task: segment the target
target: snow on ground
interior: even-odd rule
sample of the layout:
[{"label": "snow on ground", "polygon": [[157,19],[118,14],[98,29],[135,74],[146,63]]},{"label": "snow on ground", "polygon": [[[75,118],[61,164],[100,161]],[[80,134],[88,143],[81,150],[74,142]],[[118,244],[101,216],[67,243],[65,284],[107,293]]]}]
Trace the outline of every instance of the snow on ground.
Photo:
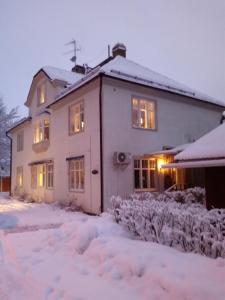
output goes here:
[{"label": "snow on ground", "polygon": [[42,204],[27,204],[14,200],[0,199],[0,299],[19,300],[46,300],[64,300],[109,299],[126,300],[141,299],[202,300],[225,300],[225,260],[220,258],[215,260],[193,254],[186,254],[165,246],[136,240],[124,229],[113,221],[107,213],[99,217],[88,216],[82,213],[66,212],[55,207]]}]

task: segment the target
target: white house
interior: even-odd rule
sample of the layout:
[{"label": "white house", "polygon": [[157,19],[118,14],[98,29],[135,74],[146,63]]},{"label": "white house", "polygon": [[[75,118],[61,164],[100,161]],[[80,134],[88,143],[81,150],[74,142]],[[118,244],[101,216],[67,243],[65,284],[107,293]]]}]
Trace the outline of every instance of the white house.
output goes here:
[{"label": "white house", "polygon": [[175,146],[192,142],[218,125],[224,106],[222,102],[208,97],[132,61],[126,59],[126,47],[122,44],[116,44],[113,49],[111,56],[94,68],[75,67],[73,72],[66,71],[51,67],[44,67],[34,76],[26,103],[29,109],[29,116],[8,132],[12,139],[12,153],[11,188],[12,194],[18,194],[39,201],[73,201],[87,212],[97,214],[109,207],[109,200],[112,195],[119,194],[123,195],[135,191],[154,191],[164,188],[163,178],[164,174],[160,167],[162,163],[161,159],[148,154],[169,146]]}]

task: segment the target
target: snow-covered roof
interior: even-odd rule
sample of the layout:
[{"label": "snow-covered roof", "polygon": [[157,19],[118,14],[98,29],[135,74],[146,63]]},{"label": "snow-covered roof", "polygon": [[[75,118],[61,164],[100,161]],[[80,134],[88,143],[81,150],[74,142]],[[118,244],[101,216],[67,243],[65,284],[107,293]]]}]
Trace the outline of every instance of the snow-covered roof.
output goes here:
[{"label": "snow-covered roof", "polygon": [[83,74],[73,72],[50,66],[46,66],[41,69],[42,70],[43,70],[51,80],[59,80],[67,82],[69,84],[73,84],[84,76]]},{"label": "snow-covered roof", "polygon": [[208,159],[225,158],[225,123],[224,123],[219,126],[202,137],[188,147],[183,151],[175,156],[175,160],[181,161],[182,160],[187,160]]},{"label": "snow-covered roof", "polygon": [[32,118],[29,116],[30,117],[25,117],[21,119],[14,123],[14,125],[6,132],[7,134],[11,132],[13,132],[11,131],[23,124],[27,122],[31,121]]},{"label": "snow-covered roof", "polygon": [[214,167],[220,167],[225,166],[225,159],[211,159],[207,160],[202,160],[184,161],[171,163],[162,165],[161,168],[167,169],[168,168],[182,168],[197,168]]},{"label": "snow-covered roof", "polygon": [[170,149],[165,150],[161,150],[149,153],[150,155],[154,155],[169,154],[174,155],[179,153],[188,147],[191,143],[189,143],[185,144],[179,145]]},{"label": "snow-covered roof", "polygon": [[164,90],[183,95],[193,98],[209,102],[218,105],[225,106],[225,102],[210,97],[190,88],[183,84],[177,82],[165,76],[150,69],[140,65],[136,63],[121,56],[117,56],[111,60],[107,63],[94,69],[86,74],[85,76],[76,82],[71,86],[67,89],[63,90],[61,94],[56,98],[56,102],[62,98],[69,93],[70,93],[100,74],[104,74],[113,77],[148,86],[155,88]]}]

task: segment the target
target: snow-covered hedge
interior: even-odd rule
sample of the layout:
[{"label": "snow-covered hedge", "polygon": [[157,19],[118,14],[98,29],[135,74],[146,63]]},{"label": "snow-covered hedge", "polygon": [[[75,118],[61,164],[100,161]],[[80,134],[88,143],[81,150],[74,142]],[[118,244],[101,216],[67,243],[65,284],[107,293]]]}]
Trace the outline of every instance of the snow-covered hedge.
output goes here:
[{"label": "snow-covered hedge", "polygon": [[118,196],[111,197],[112,208],[111,212],[114,216],[116,221],[126,226],[132,232],[137,235],[143,240],[156,242],[165,245],[177,248],[186,252],[194,252],[214,258],[219,257],[225,258],[225,209],[214,209],[209,211],[202,205],[198,203],[193,203],[192,199],[189,203],[179,203],[173,200],[171,195],[156,195],[149,193],[143,194],[133,194],[127,199],[123,199]]}]

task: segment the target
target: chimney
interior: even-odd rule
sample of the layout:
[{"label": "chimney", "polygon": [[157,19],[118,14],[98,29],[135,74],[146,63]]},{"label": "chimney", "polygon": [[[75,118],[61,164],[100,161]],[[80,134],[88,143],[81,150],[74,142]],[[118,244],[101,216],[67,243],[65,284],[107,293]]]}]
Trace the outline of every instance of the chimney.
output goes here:
[{"label": "chimney", "polygon": [[122,43],[118,43],[112,48],[112,53],[114,58],[115,57],[119,55],[123,57],[126,57],[126,46]]},{"label": "chimney", "polygon": [[72,68],[72,72],[78,73],[81,74],[85,74],[85,66],[77,65],[76,65]]}]

